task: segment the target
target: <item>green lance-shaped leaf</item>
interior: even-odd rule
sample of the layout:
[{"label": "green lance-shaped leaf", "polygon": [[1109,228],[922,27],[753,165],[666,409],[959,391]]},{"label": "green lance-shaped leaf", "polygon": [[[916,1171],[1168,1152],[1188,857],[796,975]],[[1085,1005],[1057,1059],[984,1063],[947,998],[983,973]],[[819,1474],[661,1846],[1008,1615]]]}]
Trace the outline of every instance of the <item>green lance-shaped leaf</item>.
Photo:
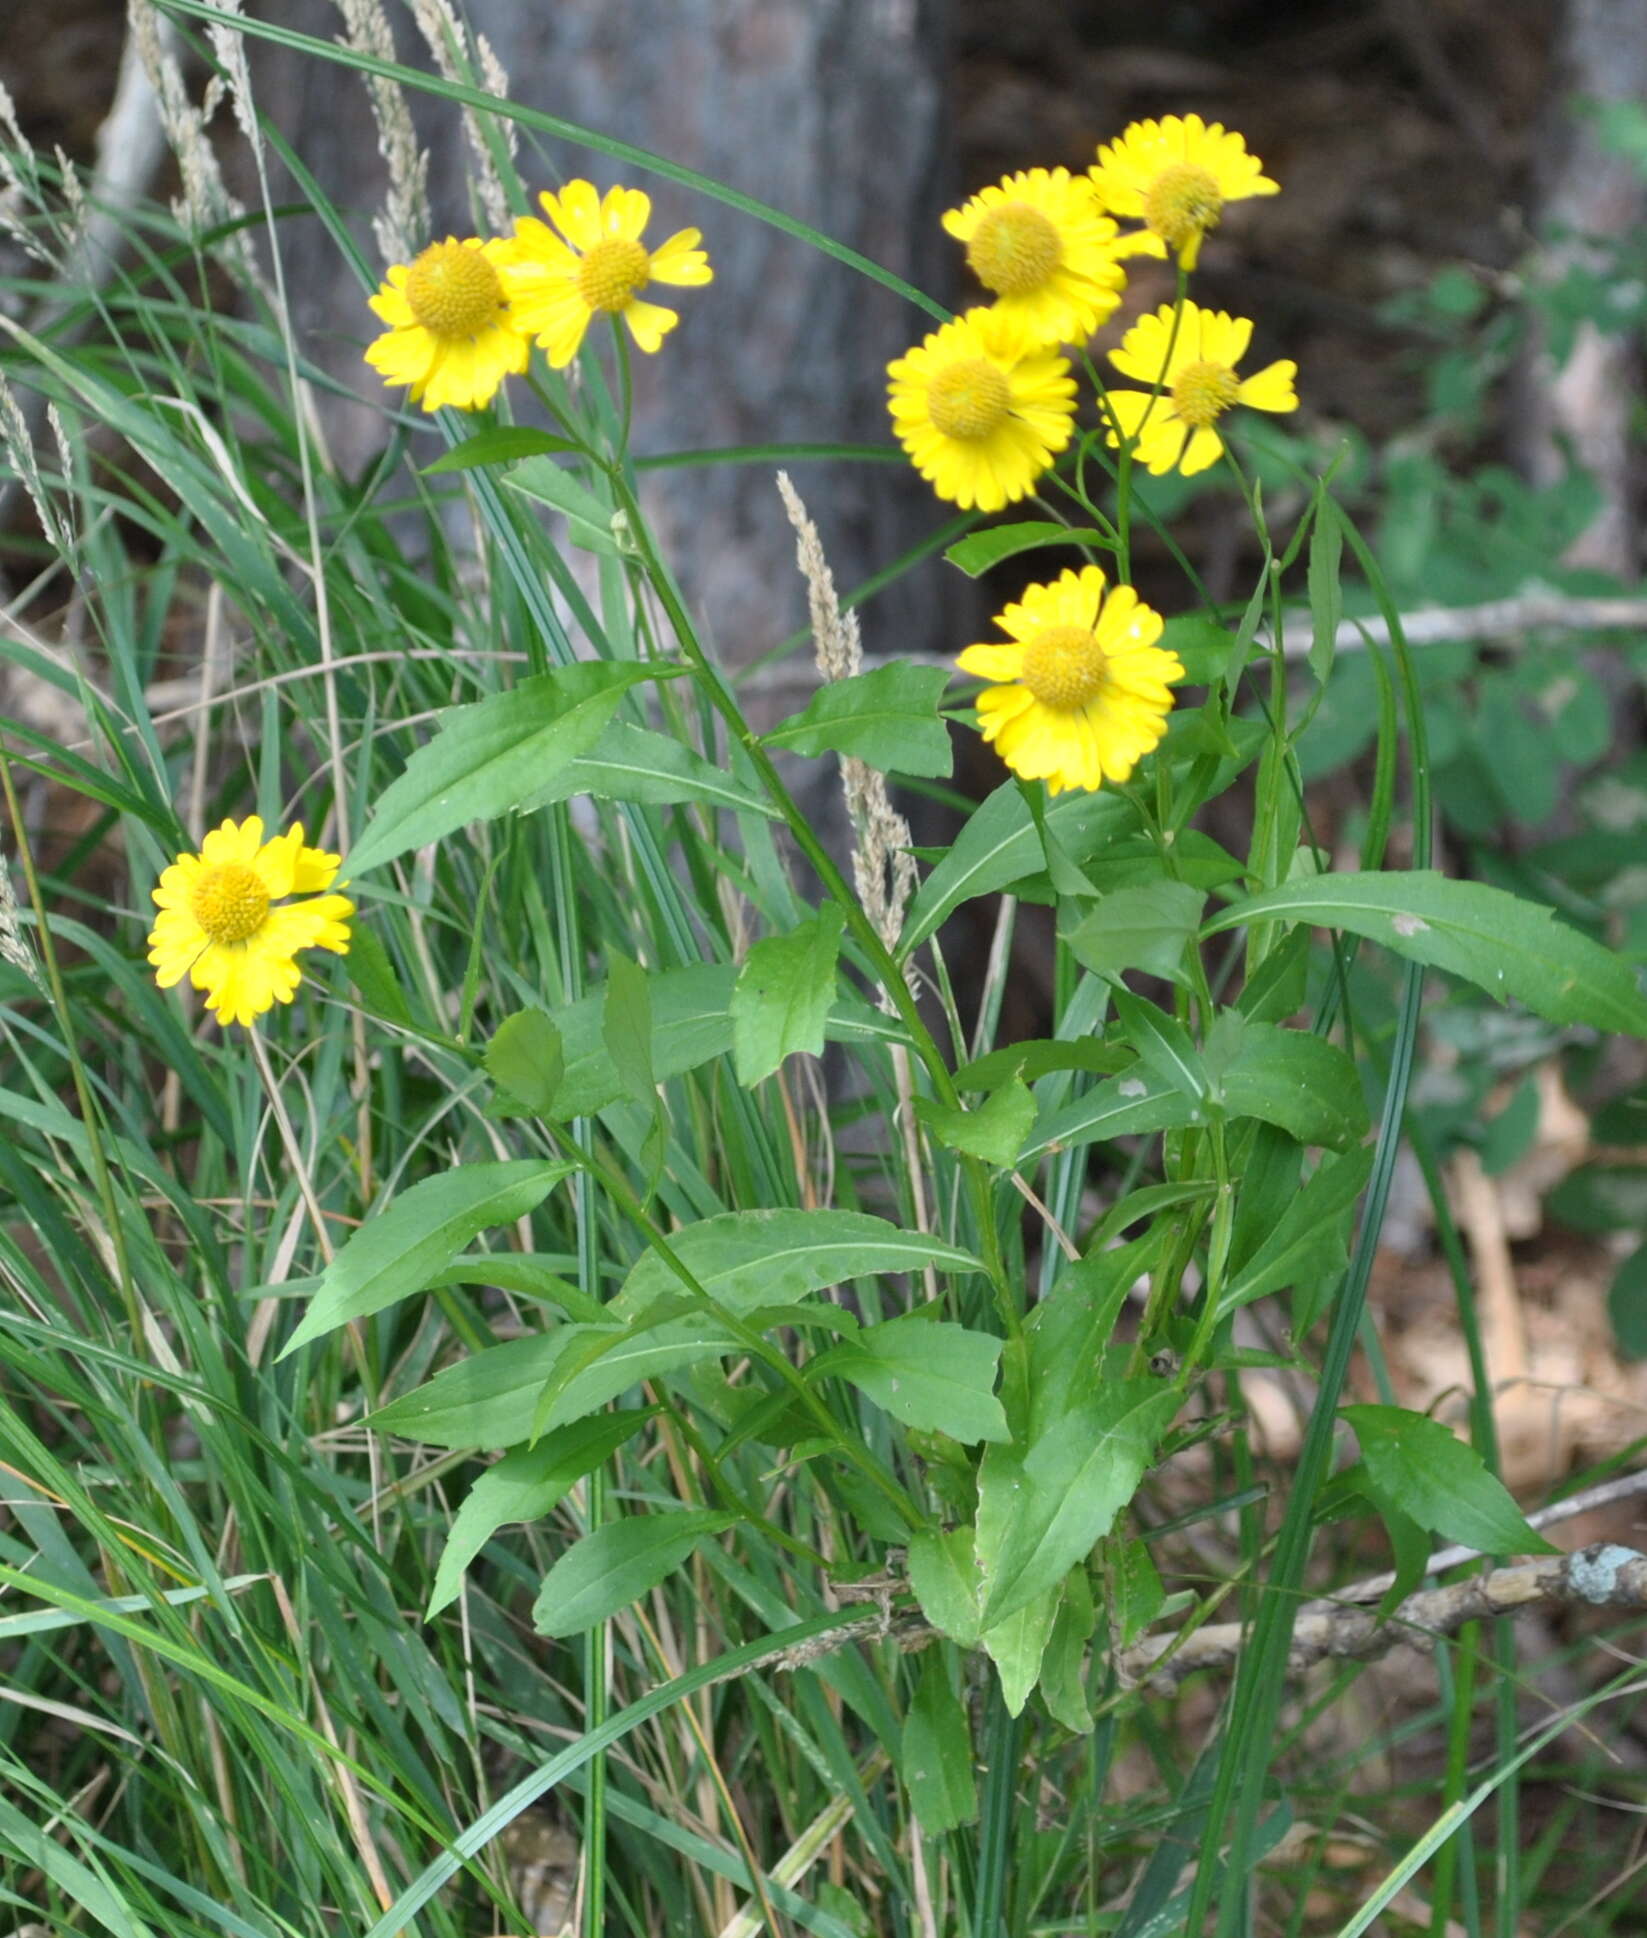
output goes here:
[{"label": "green lance-shaped leaf", "polygon": [[668,1305],[629,1327],[569,1327],[567,1347],[537,1393],[532,1425],[533,1433],[550,1430],[587,1416],[629,1389],[734,1351],[736,1342],[713,1315]]},{"label": "green lance-shaped leaf", "polygon": [[652,1055],[651,977],[641,966],[615,949],[608,952],[608,979],[602,1013],[602,1040],[626,1096],[649,1106],[655,1105],[655,1074]]},{"label": "green lance-shaped leaf", "polygon": [[1024,1452],[1008,1445],[987,1450],[979,1475],[978,1553],[984,1569],[984,1619],[987,1632],[1056,1586],[1112,1527],[1116,1517],[1131,1499],[1181,1401],[1181,1394],[1150,1379],[1116,1383],[1054,1423]]},{"label": "green lance-shaped leaf", "polygon": [[448,1449],[505,1449],[531,1437],[538,1395],[575,1331],[561,1326],[552,1332],[507,1341],[448,1365],[423,1384],[365,1418],[370,1430]]},{"label": "green lance-shaped leaf", "polygon": [[508,473],[503,482],[535,501],[546,504],[567,516],[569,539],[579,548],[607,556],[618,556],[623,548],[618,539],[619,521],[610,502],[549,456],[527,458]]},{"label": "green lance-shaped leaf", "polygon": [[1180,1128],[1207,1121],[1209,1112],[1190,1096],[1139,1065],[1045,1115],[1036,1126],[1028,1146],[1021,1154],[1020,1163],[1026,1164],[1050,1151],[1075,1148],[1097,1141]]},{"label": "green lance-shaped leaf", "polygon": [[1222,677],[1237,645],[1237,636],[1219,621],[1203,613],[1177,615],[1167,619],[1157,644],[1160,649],[1175,654],[1184,666],[1186,685],[1210,686]]},{"label": "green lance-shaped leaf", "polygon": [[954,1108],[930,1099],[916,1098],[917,1116],[931,1135],[944,1146],[977,1157],[1001,1170],[1014,1167],[1036,1117],[1036,1102],[1024,1083],[1014,1076],[971,1109]]},{"label": "green lance-shaped leaf", "polygon": [[845,912],[833,901],[789,934],[765,938],[752,946],[740,971],[732,996],[733,1053],[740,1084],[751,1086],[771,1075],[791,1053],[822,1054],[825,1028],[836,993],[836,969]]},{"label": "green lance-shaped leaf", "polygon": [[980,1603],[981,1576],[975,1548],[974,1529],[969,1525],[946,1531],[924,1528],[910,1538],[908,1549],[909,1584],[928,1622],[963,1648],[975,1648],[981,1634]]},{"label": "green lance-shaped leaf", "polygon": [[935,1837],[976,1819],[978,1806],[973,1770],[973,1749],[968,1716],[951,1683],[949,1665],[940,1649],[926,1650],[918,1684],[903,1728],[898,1768],[923,1833]]},{"label": "green lance-shaped leaf", "polygon": [[[716,1305],[741,1315],[761,1307],[796,1301],[827,1287],[882,1273],[916,1274],[929,1265],[969,1273],[984,1269],[976,1256],[927,1233],[904,1231],[875,1216],[844,1210],[765,1209],[721,1214],[671,1234],[670,1248]],[[636,1263],[610,1309],[614,1315],[635,1319],[660,1298],[682,1293],[682,1279],[658,1253],[648,1253]]]},{"label": "green lance-shaped leaf", "polygon": [[626,690],[642,681],[666,676],[666,669],[639,662],[584,662],[531,678],[510,690],[448,711],[435,738],[412,755],[403,773],[386,789],[347,861],[351,878],[367,872],[407,851],[437,841],[468,823],[490,820],[519,809],[541,795],[554,774],[596,743]]},{"label": "green lance-shaped leaf", "polygon": [[526,458],[578,450],[584,448],[566,438],[525,426],[502,426],[475,434],[456,445],[421,471],[423,476],[437,476],[495,464],[511,464]]},{"label": "green lance-shaped leaf", "polygon": [[1502,1483],[1488,1471],[1479,1454],[1442,1424],[1423,1415],[1389,1406],[1351,1405],[1340,1410],[1356,1434],[1370,1478],[1403,1512],[1431,1533],[1494,1555],[1545,1554],[1558,1552],[1528,1525]]},{"label": "green lance-shaped leaf", "polygon": [[1211,1092],[1211,1080],[1203,1059],[1183,1025],[1175,1018],[1122,987],[1115,989],[1112,999],[1127,1039],[1137,1051],[1141,1070],[1180,1092],[1195,1105],[1204,1104]]},{"label": "green lance-shaped leaf", "polygon": [[1359,1074],[1345,1052],[1319,1035],[1260,1022],[1245,1022],[1238,1051],[1219,1077],[1218,1099],[1229,1116],[1253,1118],[1282,1128],[1301,1143],[1345,1150],[1361,1140],[1369,1130],[1369,1116]]},{"label": "green lance-shaped leaf", "polygon": [[[702,964],[650,974],[649,997],[652,1022],[651,1058],[654,1078],[661,1083],[727,1053],[731,1046],[730,1000],[736,972],[727,964]],[[624,1086],[607,1048],[604,1034],[606,991],[604,985],[555,1013],[565,1046],[566,1072],[555,1102],[562,1116],[594,1115],[624,1095]]]},{"label": "green lance-shaped leaf", "polygon": [[1185,953],[1197,934],[1206,897],[1200,890],[1184,882],[1164,880],[1117,889],[1106,895],[1064,939],[1077,960],[1096,974],[1117,978],[1126,970],[1136,970],[1179,983],[1186,982]]},{"label": "green lance-shaped leaf", "polygon": [[1088,1734],[1093,1728],[1093,1718],[1086,1692],[1084,1671],[1087,1646],[1096,1622],[1097,1610],[1085,1568],[1076,1567],[1066,1577],[1059,1610],[1041,1662],[1040,1683],[1042,1699],[1053,1718],[1075,1734]]},{"label": "green lance-shaped leaf", "polygon": [[[1046,864],[1044,843],[1017,781],[1005,782],[977,808],[916,894],[899,945],[899,957],[905,956],[936,931],[961,904],[1042,874]],[[1137,811],[1129,800],[1111,792],[1069,791],[1045,808],[1044,823],[1066,853],[1080,859],[1137,828]]]},{"label": "green lance-shaped leaf", "polygon": [[1311,1283],[1343,1268],[1347,1258],[1347,1225],[1370,1173],[1374,1152],[1371,1145],[1322,1162],[1301,1191],[1293,1196],[1276,1225],[1220,1295],[1219,1318],[1252,1301],[1276,1291]]},{"label": "green lance-shaped leaf", "polygon": [[947,548],[944,557],[970,578],[977,578],[1004,560],[1027,551],[1050,546],[1076,546],[1112,550],[1111,541],[1096,529],[1068,527],[1051,521],[1024,521],[975,531]]},{"label": "green lance-shaped leaf", "polygon": [[1318,481],[1308,563],[1307,586],[1312,628],[1309,663],[1316,680],[1324,686],[1333,667],[1338,627],[1343,613],[1341,562],[1343,534],[1342,513]]},{"label": "green lance-shaped leaf", "polygon": [[1020,1714],[1040,1675],[1043,1657],[1054,1626],[1062,1594],[1055,1585],[985,1631],[981,1644],[996,1665],[1005,1706],[1012,1716]]},{"label": "green lance-shaped leaf", "polygon": [[569,761],[551,782],[522,804],[523,812],[585,794],[600,799],[667,805],[692,802],[727,811],[777,817],[777,809],[682,741],[624,720],[611,720],[589,751]]},{"label": "green lance-shaped leaf", "polygon": [[936,710],[949,676],[947,670],[899,661],[820,686],[805,709],[785,721],[762,738],[769,749],[810,756],[832,752],[855,756],[877,770],[934,778],[946,778],[952,771],[953,757],[947,726]]},{"label": "green lance-shaped leaf", "polygon": [[695,1510],[633,1516],[607,1523],[575,1543],[549,1570],[534,1605],[533,1620],[539,1632],[555,1638],[580,1633],[622,1610],[655,1587],[684,1562],[702,1540],[735,1524],[738,1517],[730,1512]]},{"label": "green lance-shaped leaf", "polygon": [[480,1477],[459,1508],[441,1556],[425,1618],[429,1619],[457,1596],[466,1570],[493,1534],[504,1525],[537,1521],[551,1512],[578,1481],[596,1469],[658,1411],[655,1407],[599,1414],[547,1435],[534,1446],[509,1453]]},{"label": "green lance-shaped leaf", "polygon": [[415,1027],[409,1002],[382,941],[373,930],[361,924],[353,929],[345,965],[348,976],[366,1008],[387,1022],[407,1028]]},{"label": "green lance-shaped leaf", "polygon": [[1647,1005],[1633,969],[1623,959],[1555,918],[1552,910],[1480,883],[1455,881],[1429,870],[1404,873],[1345,873],[1290,881],[1225,910],[1205,926],[1206,935],[1270,918],[1348,931],[1378,942],[1398,954],[1466,979],[1502,1002],[1516,1000],[1553,1022],[1588,1024],[1601,1029],[1647,1037]]},{"label": "green lance-shaped leaf", "polygon": [[565,1069],[564,1047],[559,1030],[544,1012],[533,1007],[507,1017],[487,1044],[484,1056],[485,1067],[497,1086],[527,1110],[540,1116],[551,1116]]},{"label": "green lance-shaped leaf", "polygon": [[512,1222],[530,1212],[573,1167],[534,1159],[468,1165],[422,1181],[398,1193],[387,1208],[356,1230],[322,1275],[318,1289],[282,1357],[351,1320],[368,1316],[421,1289],[483,1229]]},{"label": "green lance-shaped leaf", "polygon": [[809,1377],[832,1375],[846,1379],[897,1420],[921,1430],[940,1431],[961,1442],[1004,1441],[1010,1437],[1005,1413],[993,1390],[1002,1347],[1000,1339],[955,1325],[909,1314],[868,1328],[810,1363]]}]

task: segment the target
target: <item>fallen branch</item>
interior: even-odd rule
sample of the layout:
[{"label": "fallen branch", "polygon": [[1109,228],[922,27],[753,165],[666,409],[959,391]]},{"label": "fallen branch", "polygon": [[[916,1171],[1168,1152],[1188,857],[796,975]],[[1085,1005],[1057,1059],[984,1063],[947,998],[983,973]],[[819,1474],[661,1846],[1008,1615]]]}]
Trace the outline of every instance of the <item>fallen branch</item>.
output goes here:
[{"label": "fallen branch", "polygon": [[[1289,1673],[1299,1674],[1320,1660],[1374,1658],[1401,1644],[1425,1646],[1475,1620],[1513,1614],[1541,1603],[1647,1608],[1647,1556],[1617,1544],[1599,1543],[1573,1553],[1520,1563],[1408,1596],[1386,1619],[1354,1603],[1301,1613],[1289,1653]],[[1117,1657],[1116,1669],[1124,1682],[1172,1689],[1197,1670],[1232,1665],[1245,1645],[1249,1628],[1242,1623],[1223,1623],[1180,1634],[1147,1637]]]},{"label": "fallen branch", "polygon": [[[1647,1555],[1615,1543],[1599,1543],[1572,1553],[1510,1565],[1442,1587],[1414,1592],[1386,1617],[1354,1603],[1312,1606],[1299,1616],[1289,1655],[1289,1673],[1296,1675],[1326,1659],[1371,1659],[1402,1644],[1426,1646],[1473,1621],[1518,1613],[1540,1604],[1647,1609]],[[1147,1637],[1117,1655],[1114,1666],[1123,1685],[1173,1690],[1194,1672],[1232,1666],[1247,1642],[1248,1625],[1232,1622]],[[924,1647],[940,1634],[913,1609],[892,1605],[890,1583],[873,1610],[843,1616],[840,1626],[795,1647],[774,1649],[772,1666],[784,1672],[803,1669],[855,1641],[895,1640],[906,1651]]]}]

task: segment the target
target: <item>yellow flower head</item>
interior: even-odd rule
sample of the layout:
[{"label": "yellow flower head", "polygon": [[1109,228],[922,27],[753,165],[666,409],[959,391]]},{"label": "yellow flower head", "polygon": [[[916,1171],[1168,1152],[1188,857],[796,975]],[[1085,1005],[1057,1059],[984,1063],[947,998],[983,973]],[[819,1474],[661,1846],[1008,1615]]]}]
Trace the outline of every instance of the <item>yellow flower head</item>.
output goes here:
[{"label": "yellow flower head", "polygon": [[1097,790],[1104,782],[1125,782],[1140,758],[1159,743],[1173,702],[1170,685],[1184,677],[1184,667],[1175,655],[1154,645],[1163,630],[1163,619],[1124,584],[1107,591],[1104,572],[1091,565],[1064,571],[1054,583],[1029,586],[1018,603],[1008,605],[995,621],[1012,642],[972,644],[959,655],[960,670],[996,682],[977,697],[982,734],[1014,772],[1027,779],[1045,779],[1053,795],[1067,789]]},{"label": "yellow flower head", "polygon": [[1111,144],[1099,145],[1097,162],[1090,172],[1100,205],[1119,217],[1139,218],[1168,247],[1177,251],[1184,269],[1194,269],[1204,235],[1218,225],[1226,202],[1279,193],[1279,184],[1263,175],[1261,161],[1247,151],[1243,137],[1217,123],[1207,124],[1197,115],[1134,122]]},{"label": "yellow flower head", "polygon": [[1076,388],[1067,360],[1037,345],[1018,320],[992,309],[977,308],[941,327],[888,366],[890,410],[896,436],[939,496],[966,508],[994,511],[1027,495],[1071,439]]},{"label": "yellow flower head", "polygon": [[697,228],[679,230],[651,252],[639,240],[652,212],[649,196],[638,190],[613,186],[602,199],[592,183],[579,179],[568,182],[558,195],[544,191],[539,199],[550,223],[532,217],[516,218],[514,238],[505,245],[512,267],[506,272],[518,323],[543,348],[552,367],[563,368],[575,358],[591,321],[599,315],[622,316],[640,350],[654,353],[679,320],[676,311],[640,299],[650,283],[697,287],[713,280]]},{"label": "yellow flower head", "polygon": [[431,244],[409,265],[393,265],[369,305],[389,329],[366,348],[365,358],[389,384],[408,384],[411,398],[429,413],[444,407],[475,409],[488,404],[506,377],[526,370],[530,347],[511,311],[510,295],[499,272],[509,246],[504,241],[448,238]]},{"label": "yellow flower head", "polygon": [[341,858],[304,845],[301,823],[265,844],[262,819],[254,815],[237,825],[231,818],[205,836],[200,854],[183,854],[163,873],[152,897],[161,909],[149,938],[149,957],[160,988],[171,988],[187,974],[195,988],[203,991],[220,1024],[249,1024],[277,1001],[289,1004],[301,979],[296,953],[312,946],[347,954],[353,904],[341,894],[330,893]]},{"label": "yellow flower head", "polygon": [[1060,169],[1039,168],[1009,176],[943,216],[943,228],[965,245],[969,267],[994,297],[996,308],[1023,325],[1028,336],[1044,346],[1084,340],[1116,310],[1127,279],[1117,257],[1135,253],[1165,255],[1165,244],[1148,230],[1121,239],[1116,224],[1101,212],[1091,181]]},{"label": "yellow flower head", "polygon": [[1207,469],[1221,457],[1225,448],[1215,424],[1235,404],[1283,414],[1299,407],[1293,385],[1298,366],[1291,360],[1275,361],[1244,381],[1235,369],[1250,344],[1252,322],[1200,308],[1187,299],[1175,332],[1173,306],[1169,304],[1136,322],[1109,359],[1122,374],[1149,385],[1162,384],[1159,395],[1129,390],[1111,390],[1106,401],[1114,420],[1109,429],[1109,444],[1118,445],[1120,435],[1137,439],[1136,456],[1149,472],[1158,476],[1178,467],[1187,476]]}]

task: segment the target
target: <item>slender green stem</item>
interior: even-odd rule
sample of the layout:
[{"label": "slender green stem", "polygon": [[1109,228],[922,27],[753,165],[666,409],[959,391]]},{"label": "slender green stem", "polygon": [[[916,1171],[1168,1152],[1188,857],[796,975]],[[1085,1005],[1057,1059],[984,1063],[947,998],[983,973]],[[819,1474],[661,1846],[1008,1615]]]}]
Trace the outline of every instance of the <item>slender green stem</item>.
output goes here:
[{"label": "slender green stem", "polygon": [[[909,1033],[911,1041],[941,1101],[955,1109],[961,1104],[950,1069],[925,1023],[901,967],[783,781],[772,756],[745,719],[735,695],[705,651],[671,576],[654,546],[629,483],[617,466],[611,467],[610,479],[629,519],[632,536],[646,576],[709,697],[750,760],[795,841],[835,901]],[[1005,1271],[987,1168],[976,1158],[963,1157],[962,1163],[988,1277],[995,1292],[997,1307],[1011,1338],[1022,1335],[1022,1315]]]}]

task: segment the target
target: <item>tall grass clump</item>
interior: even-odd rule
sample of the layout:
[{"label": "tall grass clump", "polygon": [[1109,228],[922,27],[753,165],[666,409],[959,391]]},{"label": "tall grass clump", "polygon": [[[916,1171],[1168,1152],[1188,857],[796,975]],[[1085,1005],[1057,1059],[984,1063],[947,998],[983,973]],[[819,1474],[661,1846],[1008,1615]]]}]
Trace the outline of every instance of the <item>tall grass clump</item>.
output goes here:
[{"label": "tall grass clump", "polygon": [[[72,170],[5,137],[5,224],[30,257],[0,322],[0,437],[33,513],[17,521],[4,634],[0,1427],[0,1894],[16,1930],[239,1935],[519,1931],[891,1934],[1514,1931],[1532,1902],[1610,1921],[1606,1860],[1573,1857],[1636,1674],[1599,1645],[1647,1596],[1647,1563],[1621,1547],[1561,1556],[1500,1483],[1471,1285],[1443,1194],[1435,1205],[1477,1374],[1468,1439],[1393,1402],[1366,1293],[1423,1036],[1424,993],[1533,1011],[1584,1044],[1647,1033],[1647,1000],[1605,927],[1435,868],[1421,673],[1332,458],[1285,428],[1309,376],[1191,293],[1225,205],[1277,191],[1239,136],[1190,116],[1133,125],[1083,173],[1030,169],[950,212],[978,300],[954,319],[931,302],[889,373],[892,435],[970,528],[947,558],[995,592],[988,638],[944,644],[946,664],[869,655],[781,445],[756,453],[795,536],[819,681],[802,710],[759,733],[650,526],[629,422],[634,358],[668,369],[674,331],[737,329],[715,233],[769,220],[903,288],[835,243],[686,170],[515,105],[449,15],[437,75],[398,66],[362,8],[339,47],[201,0],[135,9],[184,191],[124,214],[120,253],[86,256],[87,194]],[[258,110],[243,43],[256,37],[353,69],[368,86],[396,183],[372,250]],[[275,159],[299,180],[361,291],[362,383],[382,381],[382,456],[351,480],[326,449],[331,386],[290,324]],[[1320,838],[1299,760],[1341,645],[1375,669],[1377,731],[1340,840]],[[482,233],[428,234],[407,90],[472,124]],[[1529,1709],[1508,1610],[1521,1601],[1621,1610],[1572,1627],[1573,1659],[1605,1663],[1561,1710]],[[1201,477],[1250,528],[1254,580],[1232,608],[1211,602],[1167,515]],[[918,849],[887,777],[938,792],[975,729],[1004,767],[946,841]],[[264,195],[234,204],[161,22],[209,65]],[[1001,1035],[1020,909],[1044,905],[1054,1008],[1033,1040]],[[1364,1665],[1405,1633],[1443,1638],[1402,1702],[1369,1721]],[[700,192],[701,227],[662,235],[633,179],[651,170]],[[1176,300],[1109,330],[1135,256],[1175,267]],[[1250,1382],[1279,1374],[1301,1409],[1296,1448],[1267,1451]],[[1143,533],[1183,569],[1166,615],[1132,587]],[[547,134],[582,142],[592,177],[549,183],[532,149]],[[837,832],[796,804],[800,777],[821,766],[842,788]],[[1395,1574],[1369,1600],[1331,1598],[1392,1551]],[[976,903],[995,941],[976,962],[952,917]],[[1523,1779],[1546,1764],[1572,1780],[1523,1815]]]}]

